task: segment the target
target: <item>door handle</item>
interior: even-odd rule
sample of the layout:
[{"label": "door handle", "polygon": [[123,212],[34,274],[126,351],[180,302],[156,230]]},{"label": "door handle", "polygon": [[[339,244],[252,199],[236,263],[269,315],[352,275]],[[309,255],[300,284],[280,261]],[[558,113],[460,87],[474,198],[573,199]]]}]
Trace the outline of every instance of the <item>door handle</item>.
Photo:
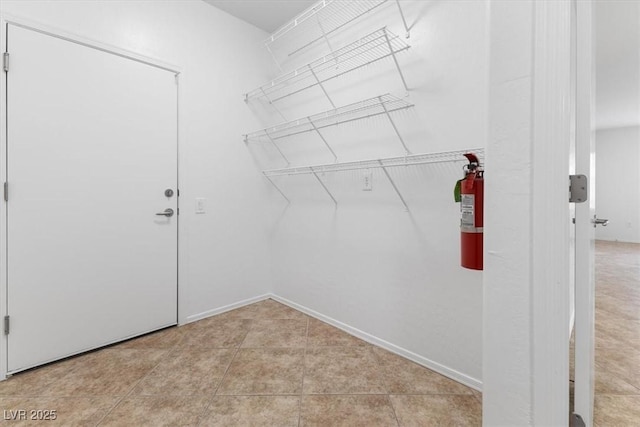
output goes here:
[{"label": "door handle", "polygon": [[173,209],[169,208],[168,207],[165,211],[158,213],[157,213],[154,215],[161,216],[171,217],[175,214],[174,213]]},{"label": "door handle", "polygon": [[594,227],[597,225],[607,226],[609,222],[609,220],[608,219],[604,219],[594,218],[593,223],[594,223]]}]

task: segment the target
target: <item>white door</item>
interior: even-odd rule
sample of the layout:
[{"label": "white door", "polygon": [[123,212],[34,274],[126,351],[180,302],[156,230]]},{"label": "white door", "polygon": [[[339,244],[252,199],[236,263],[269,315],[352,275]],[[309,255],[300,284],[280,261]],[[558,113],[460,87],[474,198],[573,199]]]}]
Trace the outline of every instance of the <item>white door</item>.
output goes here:
[{"label": "white door", "polygon": [[576,41],[576,126],[575,173],[587,176],[588,184],[588,195],[586,203],[576,203],[575,210],[575,392],[574,413],[581,417],[587,427],[593,425],[594,376],[594,338],[595,288],[594,267],[595,235],[595,169],[594,112],[594,53],[592,21],[593,2],[578,0],[575,5]]},{"label": "white door", "polygon": [[[7,38],[10,66],[7,76],[7,175],[8,189],[7,216],[8,260],[7,295],[10,330],[8,337],[8,372],[11,373],[177,323],[177,216],[157,216],[168,208],[177,212],[177,84],[174,72],[88,46],[9,23]],[[169,188],[174,194],[170,197],[164,195]]]}]

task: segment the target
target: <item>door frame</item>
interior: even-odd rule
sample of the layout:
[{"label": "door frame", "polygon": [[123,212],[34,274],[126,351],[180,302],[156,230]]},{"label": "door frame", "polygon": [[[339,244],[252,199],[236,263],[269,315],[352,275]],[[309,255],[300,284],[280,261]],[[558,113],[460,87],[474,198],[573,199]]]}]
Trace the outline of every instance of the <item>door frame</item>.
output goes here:
[{"label": "door frame", "polygon": [[[177,95],[177,133],[176,137],[177,161],[176,181],[178,190],[184,185],[185,181],[184,165],[183,161],[184,147],[182,143],[185,139],[184,134],[183,98],[185,91],[185,72],[184,67],[108,44],[25,18],[3,13],[0,17],[0,51],[5,53],[7,40],[7,29],[9,24],[17,26],[108,53],[172,72],[176,75]],[[8,254],[7,223],[7,202],[0,196],[2,203],[0,210],[0,320],[4,319],[8,311],[8,287],[7,276]],[[177,290],[177,321],[179,325],[184,322],[184,313],[180,306],[186,287],[185,261],[184,252],[187,246],[183,223],[177,215],[177,269],[178,273],[176,278]],[[7,75],[3,70],[0,82],[0,101],[4,107],[4,114],[0,114],[0,184],[7,180],[7,161]],[[8,337],[0,329],[0,381],[7,379],[8,359]],[[180,198],[176,202],[180,207]]]},{"label": "door frame", "polygon": [[547,2],[531,0],[505,2],[489,0],[489,34],[492,47],[489,59],[489,127],[485,169],[492,173],[485,185],[485,253],[483,327],[483,425],[567,425],[569,413],[569,326],[570,322],[569,229],[570,214],[569,205],[570,89],[570,0]]},{"label": "door frame", "polygon": [[555,2],[535,2],[534,11],[535,35],[533,51],[533,132],[532,163],[534,169],[532,183],[532,284],[531,290],[532,324],[532,340],[531,365],[533,377],[532,412],[533,425],[566,425],[569,411],[569,357],[571,312],[570,289],[570,224],[571,216],[569,198],[571,107],[571,0],[563,0]]}]

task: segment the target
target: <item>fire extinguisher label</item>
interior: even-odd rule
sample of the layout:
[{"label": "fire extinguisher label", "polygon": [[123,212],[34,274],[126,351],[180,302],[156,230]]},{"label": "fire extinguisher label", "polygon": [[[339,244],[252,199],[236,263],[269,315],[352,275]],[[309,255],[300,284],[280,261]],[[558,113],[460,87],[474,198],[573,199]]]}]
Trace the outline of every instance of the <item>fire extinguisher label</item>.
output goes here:
[{"label": "fire extinguisher label", "polygon": [[475,231],[475,196],[471,194],[463,194],[461,200],[461,227],[464,232],[466,229],[470,231]]}]

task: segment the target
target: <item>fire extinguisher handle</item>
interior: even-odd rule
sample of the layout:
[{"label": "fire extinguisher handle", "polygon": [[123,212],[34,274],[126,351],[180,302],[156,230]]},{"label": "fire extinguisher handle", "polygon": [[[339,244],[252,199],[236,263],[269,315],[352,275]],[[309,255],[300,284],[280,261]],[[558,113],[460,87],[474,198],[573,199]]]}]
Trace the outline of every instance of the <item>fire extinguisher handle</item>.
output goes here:
[{"label": "fire extinguisher handle", "polygon": [[479,165],[479,161],[476,155],[472,153],[467,153],[463,155],[468,159],[470,163],[475,163]]}]

